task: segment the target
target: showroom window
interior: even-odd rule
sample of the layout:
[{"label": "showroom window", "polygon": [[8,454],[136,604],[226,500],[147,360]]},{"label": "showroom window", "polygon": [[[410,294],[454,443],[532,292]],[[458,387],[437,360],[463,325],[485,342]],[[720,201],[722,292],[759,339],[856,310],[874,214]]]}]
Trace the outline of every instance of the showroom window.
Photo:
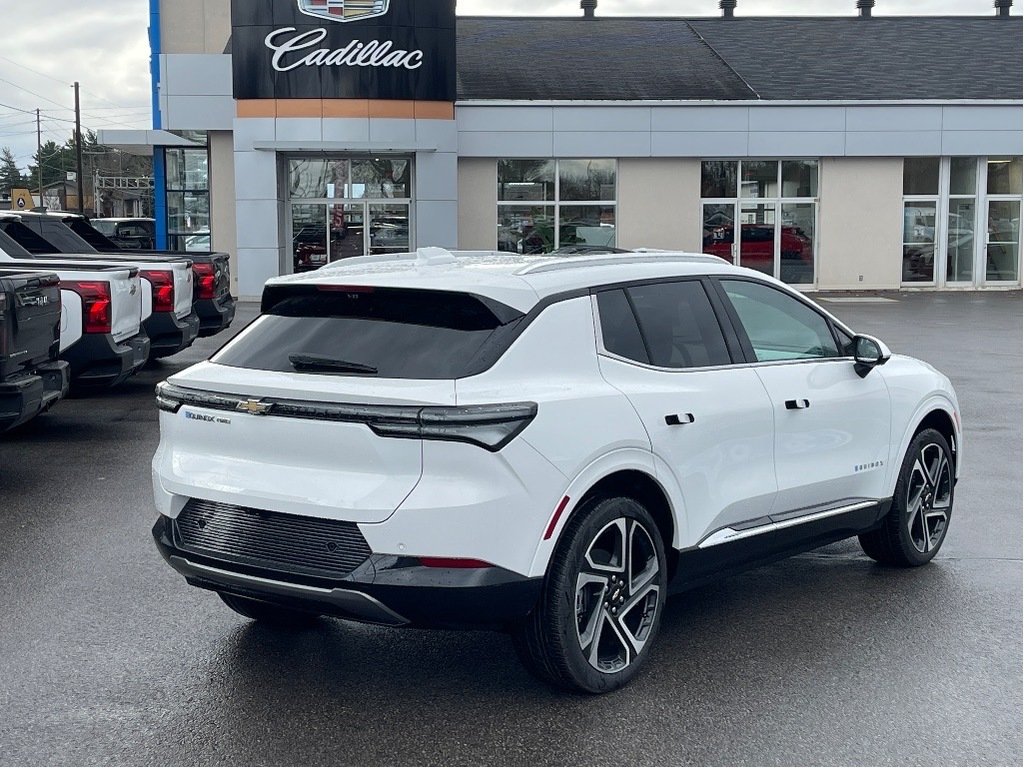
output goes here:
[{"label": "showroom window", "polygon": [[196,148],[165,148],[165,158],[168,247],[172,250],[209,250],[210,222],[209,167],[208,151],[206,147]]},{"label": "showroom window", "polygon": [[616,161],[611,159],[579,159],[563,160],[541,159],[498,160],[497,174],[498,180],[497,242],[499,251],[523,253],[546,253],[565,247],[616,247],[617,173]]},{"label": "showroom window", "polygon": [[702,201],[703,251],[776,277],[790,284],[812,285],[815,281],[816,240],[819,187],[819,161],[812,159],[787,160],[711,160],[702,162],[701,196]]},{"label": "showroom window", "polygon": [[1016,284],[1019,280],[1020,248],[1019,226],[1021,202],[1021,157],[919,157],[904,160],[902,282],[908,286],[978,286],[992,284]]}]

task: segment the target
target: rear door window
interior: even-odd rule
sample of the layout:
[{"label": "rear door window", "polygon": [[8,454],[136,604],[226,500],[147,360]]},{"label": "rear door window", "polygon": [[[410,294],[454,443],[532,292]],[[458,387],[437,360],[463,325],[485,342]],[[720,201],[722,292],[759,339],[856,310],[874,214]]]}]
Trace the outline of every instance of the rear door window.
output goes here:
[{"label": "rear door window", "polygon": [[303,286],[269,290],[264,302],[264,315],[247,331],[211,359],[215,363],[242,368],[314,374],[407,379],[454,379],[477,373],[503,351],[502,341],[522,319],[522,314],[495,302],[464,293],[400,289],[323,286]]},{"label": "rear door window", "polygon": [[665,368],[691,368],[727,365],[732,363],[723,333],[705,289],[699,281],[689,280],[637,286],[600,294],[598,299],[605,349],[632,360]]}]

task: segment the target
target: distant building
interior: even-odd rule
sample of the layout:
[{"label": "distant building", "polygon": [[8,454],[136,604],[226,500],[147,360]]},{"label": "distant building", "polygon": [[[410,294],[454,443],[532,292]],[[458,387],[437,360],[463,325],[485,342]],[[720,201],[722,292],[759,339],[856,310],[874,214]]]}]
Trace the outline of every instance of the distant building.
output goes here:
[{"label": "distant building", "polygon": [[[357,254],[435,246],[541,252],[568,245],[642,246],[711,252],[811,290],[1020,287],[1020,223],[1022,164],[1022,24],[1003,0],[995,17],[855,17],[825,17],[630,18],[593,16],[567,17],[455,17],[455,0],[392,0],[375,4],[290,0],[256,3],[209,0],[201,5],[151,0],[156,127],[157,218],[164,235],[177,242],[209,227],[214,248],[235,253],[234,273],[242,296],[258,296],[266,278]],[[985,9],[990,0],[964,0]]]}]

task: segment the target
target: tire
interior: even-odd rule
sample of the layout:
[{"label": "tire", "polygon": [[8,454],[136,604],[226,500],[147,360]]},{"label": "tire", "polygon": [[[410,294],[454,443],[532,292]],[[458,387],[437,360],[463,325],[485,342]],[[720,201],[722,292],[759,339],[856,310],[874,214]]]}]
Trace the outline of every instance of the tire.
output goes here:
[{"label": "tire", "polygon": [[902,567],[919,567],[931,561],[942,546],[952,517],[955,487],[954,478],[955,469],[951,450],[945,436],[933,429],[925,429],[914,437],[903,460],[891,508],[878,529],[859,536],[860,544],[867,555],[881,564]]},{"label": "tire", "polygon": [[287,608],[275,604],[226,593],[218,593],[223,602],[236,613],[259,622],[283,628],[303,628],[311,626],[318,620],[320,615]]},{"label": "tire", "polygon": [[520,658],[535,675],[560,689],[593,694],[612,692],[628,684],[646,661],[660,625],[667,592],[667,562],[661,534],[650,513],[637,501],[622,496],[589,501],[571,520],[554,551],[538,606],[524,621],[513,629],[513,641]]}]

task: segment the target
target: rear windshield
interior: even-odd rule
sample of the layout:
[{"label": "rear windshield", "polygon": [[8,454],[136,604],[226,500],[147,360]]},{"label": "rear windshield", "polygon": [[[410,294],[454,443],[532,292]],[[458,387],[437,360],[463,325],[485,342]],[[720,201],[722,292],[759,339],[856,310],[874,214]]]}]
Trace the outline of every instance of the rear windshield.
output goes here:
[{"label": "rear windshield", "polygon": [[10,256],[17,258],[30,258],[31,254],[44,255],[60,253],[57,248],[34,231],[18,221],[5,221],[0,224],[0,229],[6,237],[0,238],[0,247]]},{"label": "rear windshield", "polygon": [[90,222],[92,227],[103,235],[109,238],[116,234],[116,222],[110,221],[94,220]]},{"label": "rear windshield", "polygon": [[102,251],[115,251],[120,250],[118,246],[97,230],[89,223],[82,219],[73,218],[67,221],[67,226],[76,234],[97,250]]},{"label": "rear windshield", "polygon": [[264,315],[240,338],[230,343],[211,360],[222,365],[272,371],[404,379],[452,379],[474,374],[489,366],[504,347],[500,341],[521,321],[522,315],[501,304],[463,293],[401,289],[333,288],[304,288],[276,295],[272,288],[264,302]]}]

